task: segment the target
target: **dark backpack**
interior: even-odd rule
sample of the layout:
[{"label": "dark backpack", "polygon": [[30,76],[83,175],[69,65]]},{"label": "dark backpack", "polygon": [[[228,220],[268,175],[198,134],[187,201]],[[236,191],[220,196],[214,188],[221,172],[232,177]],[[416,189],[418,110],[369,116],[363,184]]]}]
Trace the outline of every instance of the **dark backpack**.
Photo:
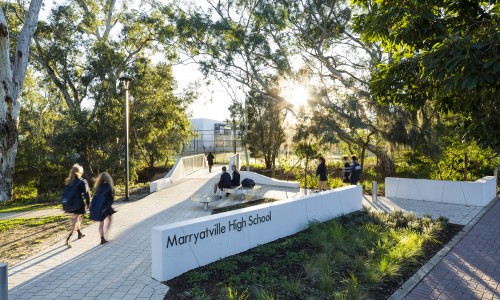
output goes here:
[{"label": "dark backpack", "polygon": [[90,212],[90,219],[96,221],[103,221],[105,218],[103,210],[104,210],[105,206],[105,198],[103,193],[97,193],[97,190],[92,200],[89,212]]},{"label": "dark backpack", "polygon": [[253,187],[255,186],[255,182],[252,179],[246,178],[242,180],[241,185],[244,187]]},{"label": "dark backpack", "polygon": [[79,181],[70,184],[65,187],[63,193],[61,202],[63,207],[63,211],[69,212],[73,211],[77,209],[82,205],[83,201],[82,196],[80,192],[80,184],[83,183]]}]

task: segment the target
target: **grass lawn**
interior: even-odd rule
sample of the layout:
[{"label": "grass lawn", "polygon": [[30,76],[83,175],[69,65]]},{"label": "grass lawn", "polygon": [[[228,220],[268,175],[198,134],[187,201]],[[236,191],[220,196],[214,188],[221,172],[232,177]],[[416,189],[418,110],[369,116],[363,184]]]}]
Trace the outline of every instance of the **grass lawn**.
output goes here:
[{"label": "grass lawn", "polygon": [[[59,215],[37,218],[23,218],[0,220],[0,256],[1,260],[11,266],[49,247],[55,243],[63,241],[67,235],[71,225],[71,215]],[[84,215],[84,220],[82,228],[94,222],[88,219],[88,215]]]},{"label": "grass lawn", "polygon": [[323,223],[314,223],[306,230],[296,234],[193,270],[166,282],[170,289],[164,299],[386,299],[460,230],[462,226],[450,224],[443,218],[433,220],[429,217],[418,219],[415,215],[401,212],[385,213],[361,211]]}]

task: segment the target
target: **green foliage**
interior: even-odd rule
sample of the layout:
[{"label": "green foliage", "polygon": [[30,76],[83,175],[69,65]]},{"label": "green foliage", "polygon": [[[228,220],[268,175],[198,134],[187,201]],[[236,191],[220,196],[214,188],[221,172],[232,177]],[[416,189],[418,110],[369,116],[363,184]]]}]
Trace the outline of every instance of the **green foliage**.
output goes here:
[{"label": "green foliage", "polygon": [[498,124],[500,113],[498,109],[500,96],[499,92],[500,82],[495,79],[500,77],[499,51],[500,41],[500,16],[497,11],[499,6],[491,2],[469,1],[458,4],[452,0],[440,1],[431,0],[403,3],[393,0],[374,3],[369,7],[370,1],[356,0],[352,2],[365,10],[355,18],[355,27],[365,42],[380,44],[390,57],[389,62],[378,65],[370,85],[376,99],[382,102],[394,104],[401,104],[410,109],[420,109],[430,104],[443,113],[453,112],[458,118],[457,126],[464,130],[466,139],[477,141],[485,148],[489,146],[498,151],[500,147],[500,128]]},{"label": "green foliage", "polygon": [[21,116],[19,126],[19,143],[15,169],[13,196],[14,200],[24,200],[36,197],[49,191],[58,189],[63,180],[63,176],[68,174],[61,175],[61,161],[64,159],[62,155],[56,151],[54,136],[56,134],[57,124],[62,118],[57,109],[58,103],[57,99],[49,96],[45,97],[39,92],[44,89],[44,84],[40,79],[36,78],[33,72],[28,71],[24,83],[22,95]]},{"label": "green foliage", "polygon": [[0,220],[0,232],[25,226],[30,227],[35,227],[50,223],[56,222],[60,222],[70,220],[70,217],[63,215],[54,216],[39,218],[20,218],[12,219]]},{"label": "green foliage", "polygon": [[294,296],[298,296],[303,290],[305,288],[303,283],[300,277],[293,277],[291,278],[285,278],[281,284],[286,292],[291,295]]},{"label": "green foliage", "polygon": [[445,180],[462,180],[473,181],[493,173],[493,167],[499,163],[498,154],[491,150],[482,148],[475,142],[464,142],[460,141],[454,132],[449,131],[446,133],[438,133],[436,137],[441,141],[439,146],[440,150],[438,153],[424,153],[420,150],[414,151],[405,151],[398,160],[396,169],[398,177]]},{"label": "green foliage", "polygon": [[190,123],[187,113],[187,108],[193,99],[188,95],[179,98],[172,93],[175,85],[170,66],[165,64],[159,64],[153,67],[148,59],[141,59],[135,65],[137,77],[137,82],[132,86],[131,93],[135,96],[131,106],[132,116],[131,114],[132,141],[138,157],[140,157],[148,167],[152,167],[159,161],[167,162],[169,157],[179,153],[182,148],[183,144],[187,143],[191,134]]},{"label": "green foliage", "polygon": [[285,141],[284,123],[287,113],[287,111],[279,107],[273,101],[255,93],[250,93],[246,100],[246,117],[248,121],[247,135],[246,135],[248,146],[252,157],[263,159],[267,169],[275,169],[275,164],[279,153],[280,147]]},{"label": "green foliage", "polygon": [[190,272],[187,279],[189,284],[192,285],[196,285],[196,283],[201,281],[206,280],[209,278],[209,274],[205,272]]},{"label": "green foliage", "polygon": [[227,291],[226,289],[227,294],[221,298],[224,300],[245,300],[249,299],[249,294],[247,290],[239,291],[230,287],[227,287]]},{"label": "green foliage", "polygon": [[444,148],[440,160],[437,164],[437,168],[434,168],[430,173],[430,179],[453,180],[465,180],[474,181],[487,175],[493,173],[493,167],[491,164],[491,159],[495,154],[490,150],[480,148],[475,142],[470,142],[468,143],[452,143],[448,146]]}]

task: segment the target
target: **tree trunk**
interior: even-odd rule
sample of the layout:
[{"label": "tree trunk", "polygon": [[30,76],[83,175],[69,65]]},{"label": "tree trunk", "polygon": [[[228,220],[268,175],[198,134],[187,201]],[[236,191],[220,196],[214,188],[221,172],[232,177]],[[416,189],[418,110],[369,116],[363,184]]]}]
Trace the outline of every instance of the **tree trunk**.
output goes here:
[{"label": "tree trunk", "polygon": [[390,157],[384,152],[378,152],[380,153],[376,153],[376,154],[379,159],[379,163],[378,167],[379,171],[378,173],[382,176],[382,179],[385,179],[385,177],[391,177],[396,175],[395,169],[394,160]]},{"label": "tree trunk", "polygon": [[[0,124],[0,142],[2,146],[2,150],[0,153],[0,201],[11,199],[12,197],[13,178],[15,161],[16,156],[17,152],[17,148],[18,144],[17,139],[18,134],[17,129],[17,124],[16,124],[14,133],[4,129],[5,124]],[[4,147],[5,144],[8,147]]]},{"label": "tree trunk", "polygon": [[24,81],[28,61],[30,44],[37,25],[38,17],[42,2],[42,0],[33,0],[30,4],[29,11],[25,22],[18,36],[18,42],[15,53],[13,57],[15,63],[11,64],[9,31],[4,13],[0,6],[0,82],[2,83],[0,89],[0,201],[4,201],[12,198],[13,179],[15,162],[18,144],[18,127],[20,107],[19,97]]}]

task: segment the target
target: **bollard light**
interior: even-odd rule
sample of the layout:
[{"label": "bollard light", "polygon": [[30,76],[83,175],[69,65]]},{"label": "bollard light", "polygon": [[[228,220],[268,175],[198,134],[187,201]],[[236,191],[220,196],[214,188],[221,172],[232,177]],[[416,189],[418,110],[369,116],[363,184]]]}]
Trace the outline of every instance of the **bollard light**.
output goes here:
[{"label": "bollard light", "polygon": [[372,181],[372,201],[373,203],[377,203],[378,194],[377,194],[378,192],[377,181]]},{"label": "bollard light", "polygon": [[0,299],[5,300],[3,299],[7,300],[8,298],[8,267],[6,263],[2,262],[0,262]]}]

